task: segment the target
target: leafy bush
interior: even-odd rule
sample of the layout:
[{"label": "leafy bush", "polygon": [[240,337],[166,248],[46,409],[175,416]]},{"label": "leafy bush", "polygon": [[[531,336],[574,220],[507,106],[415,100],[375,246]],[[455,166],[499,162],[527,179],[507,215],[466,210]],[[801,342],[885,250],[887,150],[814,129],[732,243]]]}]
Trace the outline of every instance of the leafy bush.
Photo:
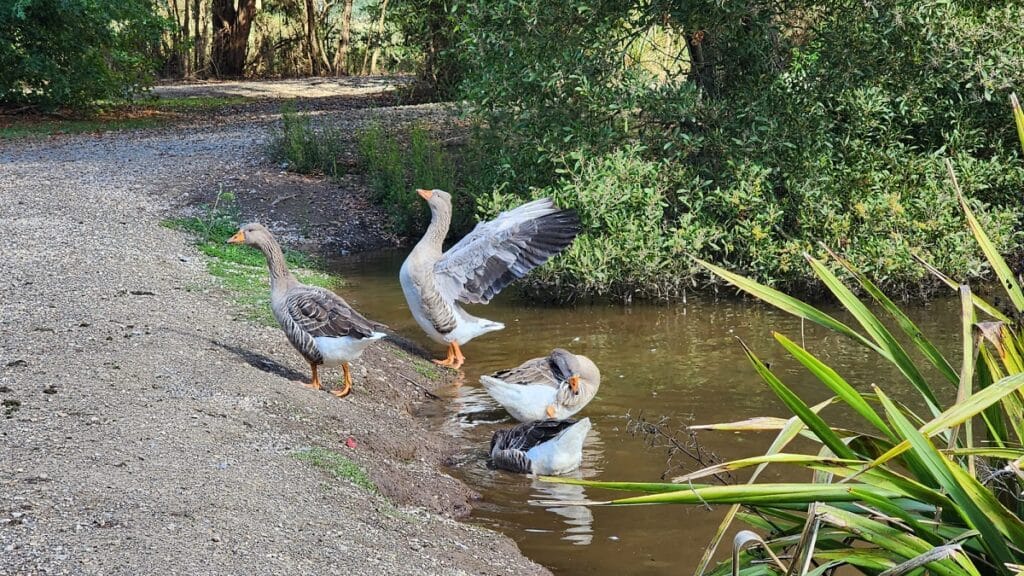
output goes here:
[{"label": "leafy bush", "polygon": [[[700,429],[766,431],[778,434],[766,454],[710,466],[674,479],[672,483],[620,483],[548,479],[600,488],[648,493],[599,504],[623,505],[679,503],[732,505],[694,574],[702,575],[734,519],[744,520],[765,536],[745,531],[736,536],[732,558],[711,573],[823,575],[845,566],[864,574],[905,574],[924,568],[928,573],[954,576],[1013,575],[1024,560],[1024,509],[1019,498],[1024,486],[1024,363],[1024,336],[1019,319],[1024,315],[1024,291],[968,204],[953,175],[953,191],[976,245],[988,260],[1005,292],[1004,311],[931,268],[941,283],[958,292],[961,302],[961,348],[958,359],[945,357],[898,306],[849,261],[831,252],[826,256],[849,280],[844,283],[824,261],[805,254],[811,269],[859,328],[793,297],[704,261],[699,263],[730,284],[774,306],[851,339],[897,369],[909,387],[890,382],[891,388],[917,391],[917,397],[893,400],[879,385],[871,384],[871,392],[859,389],[808,349],[779,333],[775,339],[833,395],[813,407],[794,393],[751,349],[744,347],[756,371],[792,414],[789,419],[765,418],[695,427]],[[806,472],[808,481],[795,483],[757,482],[758,477],[767,465],[792,467]],[[754,469],[748,483],[720,486],[703,483],[728,471]],[[1024,113],[1016,108],[1015,117],[1024,147]],[[857,286],[874,301],[870,304],[855,297],[850,284]],[[814,442],[809,450],[792,442],[800,435]],[[761,560],[747,546],[765,550],[772,561]],[[844,421],[843,427],[830,426],[826,417]],[[890,317],[884,324],[875,312]],[[834,406],[845,413],[836,417]]]},{"label": "leafy bush", "polygon": [[154,58],[165,22],[155,15],[153,0],[126,0],[115,2],[88,0],[18,0],[0,5],[0,105],[14,107],[33,107],[48,111],[63,107],[82,108],[101,100],[131,98],[146,89],[152,83],[156,64]]},{"label": "leafy bush", "polygon": [[[943,186],[942,155],[954,154],[965,183],[997,247],[1018,251],[1024,167],[1000,108],[1011,86],[1024,82],[1024,32],[1014,7],[1004,2],[882,0],[877,2],[725,1],[641,3],[595,0],[573,3],[505,0],[498,2],[469,2],[460,11],[464,81],[460,87],[481,133],[466,155],[481,171],[466,183],[485,215],[531,197],[553,193],[586,215],[602,209],[588,204],[603,196],[616,165],[657,167],[657,183],[629,181],[626,188],[649,191],[649,204],[664,203],[659,231],[651,229],[650,212],[639,211],[631,224],[586,231],[578,248],[643,244],[643,266],[618,267],[615,260],[571,254],[544,277],[564,288],[590,294],[668,296],[696,278],[685,253],[724,263],[768,284],[799,290],[817,289],[801,264],[800,254],[821,242],[842,249],[856,265],[902,296],[936,288],[910,259],[910,247],[951,273],[971,278],[988,273],[957,217],[955,197]],[[625,179],[643,174],[624,166]],[[585,275],[596,280],[580,285],[573,280]]]},{"label": "leafy bush", "polygon": [[[390,216],[395,231],[405,236],[415,236],[421,234],[429,223],[430,214],[426,205],[414,191],[418,188],[454,190],[456,180],[454,167],[448,155],[425,127],[418,125],[412,127],[406,135],[407,142],[402,142],[398,135],[390,133],[379,123],[375,123],[358,133],[358,148],[363,167],[369,179],[374,201],[385,208]],[[468,205],[470,198],[455,191],[453,195],[455,204],[452,224],[452,228],[456,233],[466,230],[474,211]]]},{"label": "leafy bush", "polygon": [[344,149],[344,137],[341,131],[330,126],[324,126],[317,130],[313,128],[310,115],[299,113],[293,105],[287,105],[282,108],[282,126],[280,130],[273,133],[270,142],[270,156],[278,161],[285,162],[289,170],[300,173],[338,177],[344,174],[344,167],[338,161]]}]

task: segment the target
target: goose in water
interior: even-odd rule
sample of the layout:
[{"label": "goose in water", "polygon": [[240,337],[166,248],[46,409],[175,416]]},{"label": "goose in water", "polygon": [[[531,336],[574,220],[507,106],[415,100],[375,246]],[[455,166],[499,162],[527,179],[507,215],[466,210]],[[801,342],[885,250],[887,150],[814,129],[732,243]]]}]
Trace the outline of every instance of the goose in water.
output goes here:
[{"label": "goose in water", "polygon": [[520,424],[510,429],[496,431],[492,437],[490,448],[490,458],[493,467],[518,473],[544,475],[555,475],[564,474],[579,468],[582,458],[582,449],[584,441],[591,427],[589,417],[579,421],[571,420],[560,421],[549,420]]},{"label": "goose in water", "polygon": [[350,392],[352,384],[349,363],[358,358],[369,344],[384,337],[384,333],[376,330],[384,326],[368,320],[348,305],[346,301],[336,294],[323,288],[301,284],[288,269],[280,246],[266,227],[257,223],[245,224],[227,243],[252,245],[262,251],[267,260],[270,276],[272,312],[290,342],[309,363],[312,373],[310,388],[318,390],[322,389],[318,371],[319,366],[333,367],[340,365],[343,370],[343,389],[329,392],[338,397],[344,397]]},{"label": "goose in water", "polygon": [[586,356],[574,354],[558,347],[549,356],[531,359],[517,367],[481,377],[481,382],[491,397],[504,407],[515,419],[524,422],[546,419],[564,420],[577,413],[593,399],[600,385],[601,376],[598,367]]},{"label": "goose in water", "polygon": [[505,287],[569,246],[580,230],[580,221],[575,210],[561,210],[548,198],[533,201],[500,214],[493,220],[479,223],[472,231],[445,253],[441,249],[451,221],[452,207],[450,194],[442,190],[420,190],[416,192],[427,202],[431,210],[431,222],[423,237],[413,249],[401,267],[400,280],[407,302],[416,321],[432,340],[448,345],[447,358],[434,362],[457,370],[465,361],[460,347],[479,335],[504,328],[502,323],[472,316],[460,304],[486,304]]}]

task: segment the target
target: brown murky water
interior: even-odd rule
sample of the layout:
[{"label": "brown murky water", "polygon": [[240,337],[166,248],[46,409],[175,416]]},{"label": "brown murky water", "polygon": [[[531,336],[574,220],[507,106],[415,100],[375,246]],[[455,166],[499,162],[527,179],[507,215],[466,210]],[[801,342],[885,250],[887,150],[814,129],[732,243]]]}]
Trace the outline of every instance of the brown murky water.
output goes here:
[{"label": "brown murky water", "polygon": [[[665,450],[649,448],[642,437],[629,433],[627,414],[644,414],[650,421],[668,415],[680,423],[710,423],[734,421],[756,416],[787,416],[785,409],[753,371],[736,339],[741,338],[792,388],[811,404],[830,396],[771,337],[776,330],[807,346],[862,391],[875,382],[901,399],[913,398],[913,392],[871,353],[845,339],[760,304],[747,301],[691,301],[684,306],[599,305],[564,308],[531,306],[505,294],[474,314],[505,323],[507,329],[481,337],[466,345],[465,385],[453,391],[453,397],[427,407],[440,426],[468,440],[469,448],[461,455],[453,472],[482,494],[473,518],[514,538],[524,553],[559,574],[691,574],[725,510],[682,506],[612,508],[571,506],[545,507],[529,503],[534,500],[604,499],[614,495],[572,486],[554,485],[487,468],[484,460],[492,431],[514,423],[478,384],[479,375],[515,365],[559,347],[589,356],[602,370],[602,385],[596,397],[579,415],[591,417],[593,429],[588,438],[579,477],[604,480],[659,481],[666,468]],[[405,253],[386,253],[338,261],[334,267],[350,284],[341,293],[365,313],[443,355],[443,348],[427,339],[408,312],[396,277]],[[958,303],[947,299],[908,310],[924,332],[944,350],[952,350],[958,337]],[[764,453],[772,437],[705,431],[699,437],[701,445],[725,460]],[[769,467],[763,480],[782,478]],[[843,424],[845,415],[832,411],[832,418]],[[804,479],[789,471],[788,479]],[[838,315],[835,307],[821,307]]]}]

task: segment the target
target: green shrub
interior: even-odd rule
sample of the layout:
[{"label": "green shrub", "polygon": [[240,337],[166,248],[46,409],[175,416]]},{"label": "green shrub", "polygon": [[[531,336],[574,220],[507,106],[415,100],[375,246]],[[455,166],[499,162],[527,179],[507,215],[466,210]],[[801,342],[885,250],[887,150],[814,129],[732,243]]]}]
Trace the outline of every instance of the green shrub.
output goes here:
[{"label": "green shrub", "polygon": [[390,133],[377,121],[358,133],[358,148],[363,168],[369,180],[374,202],[386,208],[396,233],[408,236],[420,235],[429,223],[430,214],[426,205],[414,191],[419,188],[444,190],[452,192],[455,204],[452,226],[455,235],[467,229],[473,214],[471,198],[456,190],[455,168],[448,155],[425,127],[417,125],[407,131],[404,144],[398,135]]},{"label": "green shrub", "polygon": [[[1015,8],[1005,2],[883,0],[870,3],[707,1],[654,3],[639,10],[635,3],[594,0],[572,3],[506,0],[497,2],[470,2],[461,8],[463,95],[480,131],[464,155],[474,174],[464,185],[485,215],[538,195],[553,194],[585,215],[595,213],[619,165],[631,198],[643,189],[651,205],[663,203],[660,231],[653,229],[648,211],[580,238],[591,260],[577,251],[537,278],[579,295],[670,296],[686,283],[705,281],[683,256],[688,253],[724,263],[770,285],[810,291],[819,290],[801,263],[801,253],[822,243],[842,249],[854,263],[902,296],[935,289],[909,257],[911,248],[960,278],[990,275],[964,230],[952,196],[943,185],[942,157],[952,154],[963,172],[964,183],[998,247],[1019,255],[1024,167],[1002,106],[1012,86],[1024,84],[1024,31]],[[621,266],[614,246],[638,246],[641,264]],[[656,181],[635,168],[657,167]]]},{"label": "green shrub", "polygon": [[17,107],[25,106],[50,111],[60,108],[84,108],[98,101],[130,98],[145,90],[153,81],[156,64],[154,59],[165,22],[155,15],[153,0],[127,0],[112,2],[89,0],[19,0],[0,4],[0,106]]},{"label": "green shrub", "polygon": [[310,116],[300,112],[292,105],[287,105],[282,108],[282,127],[272,134],[270,142],[270,155],[277,161],[286,163],[288,170],[299,173],[337,177],[344,175],[344,166],[338,161],[344,150],[344,136],[341,130],[330,126],[324,126],[318,129],[313,128]]}]

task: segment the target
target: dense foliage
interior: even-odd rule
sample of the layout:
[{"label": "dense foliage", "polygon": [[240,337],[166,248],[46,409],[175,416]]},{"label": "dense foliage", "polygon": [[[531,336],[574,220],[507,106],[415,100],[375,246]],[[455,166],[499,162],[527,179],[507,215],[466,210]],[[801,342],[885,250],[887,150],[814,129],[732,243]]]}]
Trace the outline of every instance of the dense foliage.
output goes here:
[{"label": "dense foliage", "polygon": [[838,249],[882,285],[906,294],[928,283],[910,256],[915,250],[957,277],[978,276],[984,269],[944,179],[942,157],[954,157],[978,212],[997,247],[1013,251],[1019,244],[1024,165],[1006,122],[1006,97],[1024,78],[1024,28],[1012,2],[878,0],[826,2],[804,0],[610,1],[557,2],[507,0],[465,2],[459,9],[464,96],[481,127],[471,156],[484,158],[472,190],[482,214],[489,215],[529,197],[548,195],[580,210],[586,230],[570,252],[534,279],[540,284],[557,283],[575,294],[674,296],[698,274],[684,254],[693,254],[741,271],[771,285],[813,289],[802,263],[803,251],[820,254],[818,240]]},{"label": "dense foliage", "polygon": [[[731,504],[695,575],[705,574],[719,544],[731,535],[733,520],[743,520],[759,532],[736,532],[731,560],[723,563],[710,574],[814,576],[839,572],[890,575],[927,573],[951,576],[1015,575],[1024,561],[1024,476],[1021,466],[1024,461],[1024,337],[1019,320],[1024,312],[1024,291],[975,216],[954,179],[950,183],[976,243],[997,276],[1003,291],[995,306],[931,267],[938,280],[960,295],[961,350],[947,357],[868,277],[843,258],[831,252],[826,257],[851,280],[844,283],[823,261],[807,255],[810,270],[845,308],[844,319],[710,263],[700,263],[727,282],[757,298],[859,344],[883,366],[891,365],[901,376],[881,383],[849,381],[827,362],[829,339],[802,345],[777,332],[777,342],[815,378],[830,397],[812,406],[783,382],[789,375],[772,369],[745,346],[748,357],[766,384],[791,413],[791,418],[757,417],[745,421],[694,427],[734,432],[775,432],[775,439],[765,454],[705,467],[664,483],[608,482],[550,479],[596,487],[647,493],[600,504]],[[767,466],[795,470],[802,482],[782,483],[759,480]],[[754,471],[745,484],[714,485],[723,473],[744,469]],[[1017,108],[1014,115],[1024,145],[1024,112]],[[888,395],[900,389],[917,392],[898,401]],[[853,295],[853,284],[872,298],[870,304]],[[799,435],[814,442],[810,445],[794,442]]]},{"label": "dense foliage", "polygon": [[148,86],[154,77],[154,60],[164,21],[157,16],[151,0],[123,0],[116,2],[97,0],[6,0],[0,3],[0,106],[37,108],[50,111],[59,107],[82,107],[98,100],[130,97]]}]

